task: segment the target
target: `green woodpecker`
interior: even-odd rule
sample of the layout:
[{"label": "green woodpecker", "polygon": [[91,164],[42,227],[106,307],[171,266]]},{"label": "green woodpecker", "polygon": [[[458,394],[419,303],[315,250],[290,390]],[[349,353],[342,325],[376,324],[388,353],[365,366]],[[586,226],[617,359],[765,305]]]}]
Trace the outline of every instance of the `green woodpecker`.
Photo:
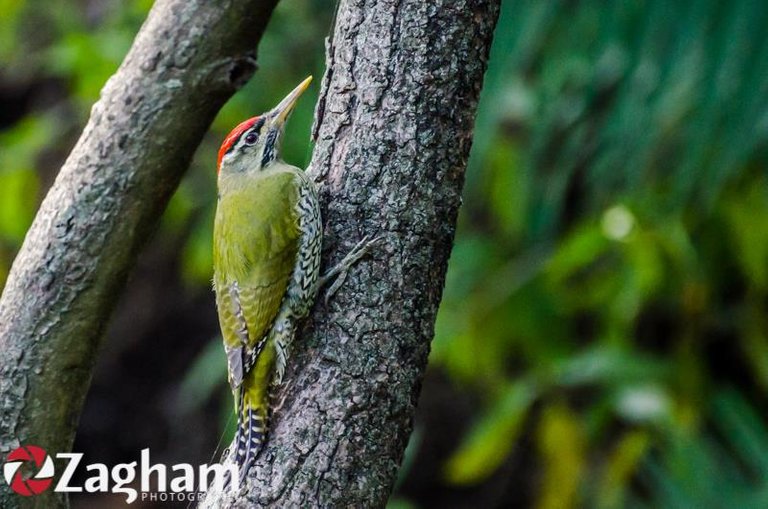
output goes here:
[{"label": "green woodpecker", "polygon": [[280,157],[280,141],[286,121],[300,96],[312,82],[309,76],[271,111],[242,122],[225,139],[218,153],[218,200],[214,228],[214,284],[218,312],[228,364],[228,378],[234,395],[237,421],[235,458],[243,478],[264,443],[270,419],[270,388],[281,384],[298,320],[305,316],[314,301],[318,287],[322,238],[320,211],[315,187],[302,170],[286,163]]}]

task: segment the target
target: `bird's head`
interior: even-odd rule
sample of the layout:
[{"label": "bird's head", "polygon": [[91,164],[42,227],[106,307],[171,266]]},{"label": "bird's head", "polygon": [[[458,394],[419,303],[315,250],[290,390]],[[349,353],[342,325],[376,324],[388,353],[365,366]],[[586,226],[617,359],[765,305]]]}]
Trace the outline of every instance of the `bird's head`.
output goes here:
[{"label": "bird's head", "polygon": [[302,93],[307,89],[312,80],[311,75],[301,83],[274,108],[270,111],[259,116],[248,119],[236,126],[223,141],[218,153],[217,170],[220,175],[253,171],[259,171],[268,167],[275,161],[280,159],[279,153],[280,141],[287,120]]}]

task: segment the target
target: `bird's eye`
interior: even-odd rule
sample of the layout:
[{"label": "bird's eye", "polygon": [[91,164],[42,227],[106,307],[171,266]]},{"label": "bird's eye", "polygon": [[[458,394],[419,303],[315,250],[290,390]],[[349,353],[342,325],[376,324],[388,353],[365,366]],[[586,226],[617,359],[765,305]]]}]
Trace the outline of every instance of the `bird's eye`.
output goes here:
[{"label": "bird's eye", "polygon": [[258,138],[257,134],[253,132],[250,132],[252,133],[247,134],[244,140],[247,145],[251,145],[255,144]]}]

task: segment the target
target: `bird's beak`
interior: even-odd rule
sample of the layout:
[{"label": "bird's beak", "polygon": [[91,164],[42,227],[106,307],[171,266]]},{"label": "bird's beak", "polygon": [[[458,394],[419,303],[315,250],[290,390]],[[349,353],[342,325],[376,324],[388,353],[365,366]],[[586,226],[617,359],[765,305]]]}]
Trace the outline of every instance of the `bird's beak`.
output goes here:
[{"label": "bird's beak", "polygon": [[302,94],[309,86],[312,80],[312,76],[309,76],[303,81],[292,91],[270,112],[270,116],[274,119],[273,124],[279,127],[282,127],[293,110],[299,98]]}]

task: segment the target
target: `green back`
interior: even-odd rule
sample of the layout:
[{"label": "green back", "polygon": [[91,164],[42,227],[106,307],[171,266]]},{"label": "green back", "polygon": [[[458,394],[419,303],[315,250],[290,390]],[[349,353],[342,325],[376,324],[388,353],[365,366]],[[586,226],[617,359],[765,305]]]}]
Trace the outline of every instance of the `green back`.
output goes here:
[{"label": "green back", "polygon": [[[277,314],[296,260],[299,232],[295,206],[298,198],[297,177],[291,167],[277,166],[256,176],[238,175],[228,176],[220,180],[220,195],[214,226],[214,281],[217,291],[217,304],[225,343],[235,347],[240,341],[236,334],[237,322],[233,310],[241,306],[248,328],[250,346],[259,341]],[[229,289],[235,281],[239,286],[239,303],[234,305]]]}]

